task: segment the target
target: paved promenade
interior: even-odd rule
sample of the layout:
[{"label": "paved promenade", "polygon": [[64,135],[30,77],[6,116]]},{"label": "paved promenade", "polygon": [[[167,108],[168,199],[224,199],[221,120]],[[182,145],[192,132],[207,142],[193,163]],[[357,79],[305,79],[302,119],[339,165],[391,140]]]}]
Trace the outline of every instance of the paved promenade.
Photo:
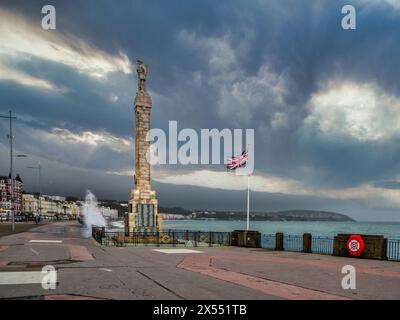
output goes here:
[{"label": "paved promenade", "polygon": [[[0,237],[0,298],[51,299],[245,299],[400,299],[400,262],[351,259],[321,255],[271,251],[233,247],[210,248],[206,247],[188,248],[184,251],[170,248],[101,247],[91,239],[81,239],[79,225],[75,222],[57,222],[37,227],[26,232]],[[44,265],[53,265],[57,271],[57,289],[44,290],[40,283],[29,283],[27,279],[32,274],[38,274]],[[356,269],[356,290],[344,290],[341,286],[342,277],[341,270],[344,265],[353,265]]]},{"label": "paved promenade", "polygon": [[[33,228],[37,226],[35,222],[31,221],[27,222],[16,222],[15,225],[15,229],[14,233],[18,233],[28,231]],[[0,237],[3,236],[8,235],[13,233],[12,230],[12,222],[10,221],[1,221],[0,224]],[[48,223],[48,221],[47,221],[40,223],[43,225]]]}]

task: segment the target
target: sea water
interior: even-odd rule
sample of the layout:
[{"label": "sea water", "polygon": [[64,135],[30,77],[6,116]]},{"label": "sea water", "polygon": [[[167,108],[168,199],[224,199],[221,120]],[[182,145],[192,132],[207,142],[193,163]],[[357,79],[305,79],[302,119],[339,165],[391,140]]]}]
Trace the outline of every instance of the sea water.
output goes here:
[{"label": "sea water", "polygon": [[[400,239],[400,222],[362,222],[358,221],[342,222],[297,221],[250,221],[250,229],[258,231],[264,234],[274,234],[278,232],[282,232],[286,234],[299,235],[306,233],[310,233],[315,236],[329,236],[331,237],[340,233],[353,234],[364,234],[383,235],[388,238],[393,239]],[[206,220],[164,220],[164,230],[181,230],[204,231],[229,232],[246,228],[246,221]],[[124,231],[124,221],[114,221],[108,227],[108,231]]]},{"label": "sea water", "polygon": [[[288,234],[299,235],[305,233],[310,233],[315,236],[333,236],[339,233],[360,234],[366,234],[383,235],[388,238],[395,239],[400,239],[400,222],[362,222],[358,221],[342,222],[289,221],[250,221],[250,229],[258,231],[264,234],[274,234],[279,231]],[[211,231],[221,231],[228,232],[233,230],[246,228],[246,221],[233,221],[211,220],[164,220],[164,229],[178,230]]]}]

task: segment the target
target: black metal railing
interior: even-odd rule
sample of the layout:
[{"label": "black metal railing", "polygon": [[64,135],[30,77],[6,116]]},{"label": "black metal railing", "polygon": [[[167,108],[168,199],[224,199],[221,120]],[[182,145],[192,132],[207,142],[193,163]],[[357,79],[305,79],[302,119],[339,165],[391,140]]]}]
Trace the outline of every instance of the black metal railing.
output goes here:
[{"label": "black metal railing", "polygon": [[327,254],[333,254],[333,245],[334,241],[333,237],[317,236],[313,236],[312,238],[311,245],[311,249],[312,253]]},{"label": "black metal railing", "polygon": [[275,249],[276,243],[276,235],[274,234],[263,234],[261,240],[261,246],[262,248],[271,249]]},{"label": "black metal railing", "polygon": [[[290,235],[279,233],[275,234],[263,234],[261,244],[262,248],[268,249],[289,251],[325,254],[332,255],[334,246],[334,237],[326,236],[311,236],[310,234],[298,235]],[[387,239],[387,260],[400,261],[400,239]]]},{"label": "black metal railing", "polygon": [[101,227],[92,227],[92,236],[98,243],[103,244],[102,241],[102,240],[105,236],[105,228]]},{"label": "black metal railing", "polygon": [[180,247],[190,247],[213,246],[227,246],[231,244],[231,233],[227,232],[210,232],[186,230],[166,230],[158,232],[133,232],[129,233],[121,232],[108,232],[104,230],[104,228],[93,227],[92,234],[93,238],[100,244],[108,246],[135,246]]},{"label": "black metal railing", "polygon": [[[92,237],[99,243],[106,246],[136,246],[177,247],[226,246],[232,245],[232,233],[228,232],[211,232],[187,230],[164,230],[160,232],[152,232],[148,233],[140,232],[127,233],[123,232],[107,232],[104,228],[92,227]],[[267,249],[324,254],[333,254],[334,238],[327,236],[312,236],[308,234],[300,235],[290,235],[278,233],[276,234],[263,234],[261,238],[261,247]],[[400,261],[400,239],[387,239],[387,259],[395,261]]]},{"label": "black metal railing", "polygon": [[391,260],[400,261],[400,239],[388,239],[387,252],[388,259]]},{"label": "black metal railing", "polygon": [[303,248],[303,236],[301,235],[284,235],[284,237],[283,246],[285,251],[290,251],[301,252]]}]

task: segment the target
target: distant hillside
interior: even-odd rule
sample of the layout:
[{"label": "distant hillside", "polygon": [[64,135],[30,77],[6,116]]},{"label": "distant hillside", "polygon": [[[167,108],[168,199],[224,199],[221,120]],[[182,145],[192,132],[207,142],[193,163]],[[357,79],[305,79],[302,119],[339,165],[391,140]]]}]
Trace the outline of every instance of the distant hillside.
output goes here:
[{"label": "distant hillside", "polygon": [[[353,219],[346,215],[334,212],[310,210],[286,210],[288,211],[268,212],[251,212],[251,220],[268,221],[354,221]],[[204,219],[227,220],[242,220],[246,219],[246,213],[237,211],[216,211],[200,209],[202,210],[188,210],[181,208],[160,208],[160,212],[164,213],[180,215],[186,216],[193,219]],[[195,216],[191,214],[195,212]]]},{"label": "distant hillside", "polygon": [[283,220],[292,221],[353,221],[355,220],[346,215],[333,212],[324,211],[304,210],[289,210],[285,211],[281,211],[273,213],[265,213],[264,215],[268,220],[272,220],[285,221]]},{"label": "distant hillside", "polygon": [[[313,210],[285,210],[287,211],[269,212],[251,212],[251,219],[257,221],[353,221],[355,220],[346,215],[334,212]],[[246,212],[238,211],[217,211],[202,209],[190,210],[179,207],[168,208],[166,207],[159,207],[159,212],[162,213],[172,215],[178,215],[183,218],[200,220],[204,219],[227,220],[246,220]],[[122,207],[118,201],[108,200],[101,200],[102,204],[119,210],[120,217],[123,217],[125,211],[127,211],[127,207]]]}]

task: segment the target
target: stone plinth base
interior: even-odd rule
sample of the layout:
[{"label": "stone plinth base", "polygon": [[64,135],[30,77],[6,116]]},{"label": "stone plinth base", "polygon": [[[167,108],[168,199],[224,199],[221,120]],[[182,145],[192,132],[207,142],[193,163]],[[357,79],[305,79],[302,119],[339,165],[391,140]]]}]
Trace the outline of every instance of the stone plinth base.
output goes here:
[{"label": "stone plinth base", "polygon": [[[365,247],[361,255],[356,258],[387,260],[387,239],[380,235],[361,235],[365,243]],[[338,256],[353,257],[348,252],[346,245],[350,234],[338,234],[334,239],[333,255]]]},{"label": "stone plinth base", "polygon": [[234,230],[232,233],[231,241],[231,245],[234,246],[251,247],[256,248],[260,248],[261,246],[261,233],[257,231],[247,230]]},{"label": "stone plinth base", "polygon": [[158,213],[158,202],[156,198],[156,192],[152,190],[132,190],[129,204],[129,213],[125,223],[127,224],[125,229],[126,233],[138,232],[145,233],[151,233],[159,231],[162,231],[163,226],[161,217]]}]

